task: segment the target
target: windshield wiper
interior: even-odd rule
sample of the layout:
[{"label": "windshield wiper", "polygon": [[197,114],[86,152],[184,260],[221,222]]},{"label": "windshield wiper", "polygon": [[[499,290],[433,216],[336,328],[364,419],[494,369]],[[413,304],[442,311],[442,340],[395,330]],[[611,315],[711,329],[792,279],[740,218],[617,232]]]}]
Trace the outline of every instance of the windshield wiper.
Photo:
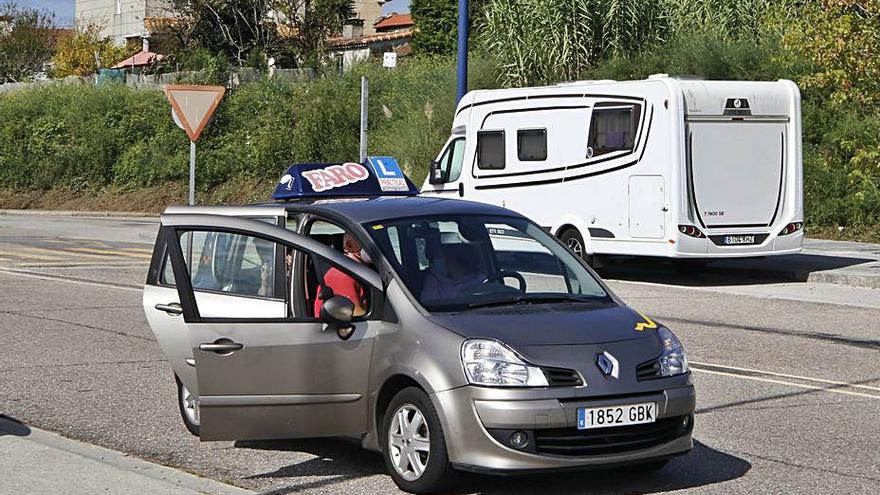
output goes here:
[{"label": "windshield wiper", "polygon": [[595,301],[596,297],[592,296],[575,294],[525,294],[512,298],[498,299],[486,301],[480,301],[467,304],[467,309],[473,309],[483,307],[499,306],[521,304],[535,304],[559,302],[576,302]]}]

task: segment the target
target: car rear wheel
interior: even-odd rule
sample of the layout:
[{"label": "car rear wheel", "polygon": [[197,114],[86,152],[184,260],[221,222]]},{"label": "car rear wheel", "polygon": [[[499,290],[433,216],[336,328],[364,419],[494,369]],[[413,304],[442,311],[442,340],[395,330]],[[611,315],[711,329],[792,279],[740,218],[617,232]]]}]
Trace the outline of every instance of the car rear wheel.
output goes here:
[{"label": "car rear wheel", "polygon": [[448,459],[444,435],[439,418],[427,394],[416,387],[409,387],[399,392],[391,401],[385,413],[382,431],[382,446],[384,462],[389,473],[399,488],[410,493],[422,494],[438,492],[451,484],[454,473]]},{"label": "car rear wheel", "polygon": [[175,379],[177,384],[178,394],[178,400],[179,410],[185,426],[190,433],[195,436],[199,436],[199,407],[198,400],[185,386],[175,374]]}]

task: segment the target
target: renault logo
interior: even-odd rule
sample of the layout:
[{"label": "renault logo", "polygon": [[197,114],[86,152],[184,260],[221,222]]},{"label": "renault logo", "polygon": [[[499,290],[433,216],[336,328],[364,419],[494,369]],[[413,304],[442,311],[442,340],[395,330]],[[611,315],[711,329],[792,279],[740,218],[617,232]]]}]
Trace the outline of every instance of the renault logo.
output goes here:
[{"label": "renault logo", "polygon": [[597,365],[602,373],[607,376],[611,376],[615,379],[619,377],[619,367],[617,359],[607,351],[597,356]]}]

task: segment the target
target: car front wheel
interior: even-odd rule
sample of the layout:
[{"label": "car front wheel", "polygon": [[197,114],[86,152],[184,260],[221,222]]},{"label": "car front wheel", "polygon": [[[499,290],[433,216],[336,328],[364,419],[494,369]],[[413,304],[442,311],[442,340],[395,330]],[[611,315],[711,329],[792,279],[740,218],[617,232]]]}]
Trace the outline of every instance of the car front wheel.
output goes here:
[{"label": "car front wheel", "polygon": [[449,462],[443,430],[438,416],[427,394],[418,388],[410,387],[399,392],[391,401],[385,413],[382,431],[382,447],[384,460],[387,470],[399,488],[407,492],[419,494],[433,493],[444,489],[452,483],[453,471]]}]

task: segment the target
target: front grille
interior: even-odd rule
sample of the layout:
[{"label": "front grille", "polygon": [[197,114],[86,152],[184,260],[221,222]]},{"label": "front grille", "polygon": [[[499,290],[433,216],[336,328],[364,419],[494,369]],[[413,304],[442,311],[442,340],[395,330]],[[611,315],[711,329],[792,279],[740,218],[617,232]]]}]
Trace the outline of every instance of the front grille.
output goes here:
[{"label": "front grille", "polygon": [[656,378],[661,376],[661,371],[660,364],[658,359],[654,359],[643,363],[637,366],[637,378],[639,381],[647,379]]},{"label": "front grille", "polygon": [[574,370],[561,368],[545,367],[541,368],[544,373],[550,387],[570,387],[579,386],[583,384],[579,374]]},{"label": "front grille", "polygon": [[683,435],[692,429],[693,422],[690,415],[659,419],[656,423],[584,430],[570,428],[534,429],[535,448],[537,453],[564,456],[591,456],[611,454],[646,449],[669,442]]}]

